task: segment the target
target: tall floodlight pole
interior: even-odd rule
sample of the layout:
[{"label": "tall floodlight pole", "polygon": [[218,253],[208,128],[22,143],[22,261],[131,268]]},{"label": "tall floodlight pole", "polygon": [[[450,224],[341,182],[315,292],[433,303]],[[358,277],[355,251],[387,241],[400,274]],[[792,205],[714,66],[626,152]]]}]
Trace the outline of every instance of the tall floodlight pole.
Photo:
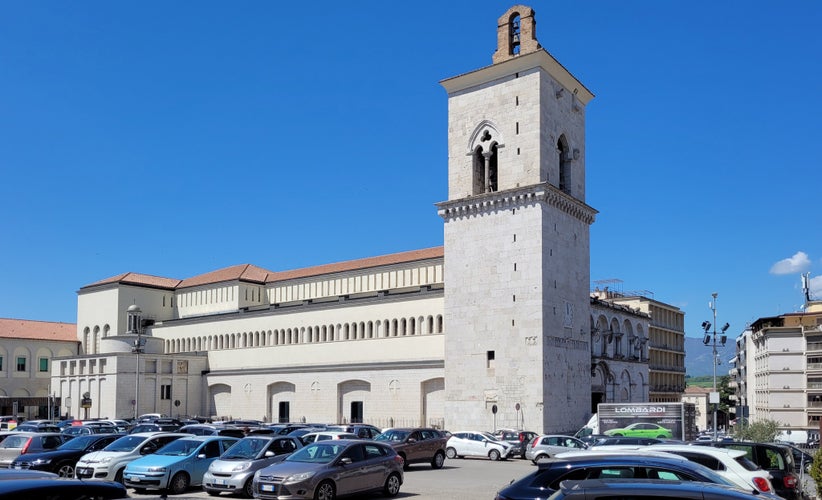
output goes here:
[{"label": "tall floodlight pole", "polygon": [[[719,293],[714,292],[712,295],[712,301],[708,304],[713,314],[713,323],[705,320],[702,324],[705,333],[704,344],[712,346],[713,382],[713,388],[710,397],[709,402],[714,405],[713,412],[713,440],[716,441],[718,437],[717,428],[717,422],[718,408],[720,401],[717,385],[717,370],[718,360],[717,337],[716,321],[717,315],[716,301]],[[725,333],[729,327],[729,323],[725,323],[722,327],[720,333],[720,343],[724,346],[727,339]]]},{"label": "tall floodlight pole", "polygon": [[127,313],[128,333],[136,335],[136,339],[132,343],[132,351],[136,356],[135,383],[134,410],[134,415],[135,422],[138,417],[139,408],[140,380],[140,355],[143,351],[143,344],[141,324],[141,310],[137,305],[133,305],[128,308]]}]

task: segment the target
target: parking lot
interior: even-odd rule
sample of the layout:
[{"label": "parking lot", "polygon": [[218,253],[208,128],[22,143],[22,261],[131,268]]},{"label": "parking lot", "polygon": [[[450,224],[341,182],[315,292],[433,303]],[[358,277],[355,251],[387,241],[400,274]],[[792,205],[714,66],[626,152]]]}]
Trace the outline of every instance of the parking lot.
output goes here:
[{"label": "parking lot", "polygon": [[[518,459],[495,462],[483,459],[455,459],[446,461],[444,467],[439,470],[433,470],[430,466],[422,464],[413,465],[405,472],[404,483],[397,498],[416,498],[422,500],[453,500],[470,499],[491,500],[499,489],[513,480],[522,477],[536,468],[530,461]],[[169,499],[179,500],[213,498],[200,490],[194,490],[184,495],[168,495]],[[137,494],[130,490],[130,495],[135,498],[154,499],[159,497],[158,493]],[[363,497],[364,498],[378,498],[377,494]],[[222,494],[221,498],[239,498]]]}]

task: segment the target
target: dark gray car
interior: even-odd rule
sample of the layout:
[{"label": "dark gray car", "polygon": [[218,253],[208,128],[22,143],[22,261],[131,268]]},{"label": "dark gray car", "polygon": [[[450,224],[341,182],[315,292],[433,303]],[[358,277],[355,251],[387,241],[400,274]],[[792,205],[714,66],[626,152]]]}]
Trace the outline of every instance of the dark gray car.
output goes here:
[{"label": "dark gray car", "polygon": [[21,432],[11,434],[0,443],[0,468],[9,468],[11,463],[21,454],[30,453],[37,453],[55,449],[69,439],[65,436],[58,432]]}]

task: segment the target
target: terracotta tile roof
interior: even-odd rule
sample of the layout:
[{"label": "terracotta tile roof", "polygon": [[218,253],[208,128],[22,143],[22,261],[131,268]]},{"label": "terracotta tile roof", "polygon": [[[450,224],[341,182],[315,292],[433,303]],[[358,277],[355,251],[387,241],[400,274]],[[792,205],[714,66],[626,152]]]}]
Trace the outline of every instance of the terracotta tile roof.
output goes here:
[{"label": "terracotta tile roof", "polygon": [[87,288],[110,283],[118,283],[140,285],[160,288],[175,289],[181,280],[128,272],[99,281],[81,288]]},{"label": "terracotta tile roof", "polygon": [[237,280],[262,284],[327,274],[430,259],[443,258],[444,250],[442,246],[416,250],[316,266],[294,270],[274,272],[249,264],[242,264],[229,267],[181,280],[153,276],[134,273],[126,273],[102,280],[83,287],[83,289],[106,284],[115,283],[131,284],[170,289],[176,289]]},{"label": "terracotta tile roof", "polygon": [[442,258],[444,254],[443,247],[433,247],[427,249],[417,250],[385,255],[336,263],[328,264],[288,271],[272,273],[267,279],[267,283],[326,274],[341,272],[387,265],[404,263],[427,259]]},{"label": "terracotta tile roof", "polygon": [[59,341],[78,342],[76,324],[15,319],[0,318],[0,338]]},{"label": "terracotta tile roof", "polygon": [[237,280],[265,284],[267,276],[271,274],[271,272],[262,268],[248,264],[242,264],[221,269],[183,280],[178,284],[177,288],[183,288],[220,282]]}]

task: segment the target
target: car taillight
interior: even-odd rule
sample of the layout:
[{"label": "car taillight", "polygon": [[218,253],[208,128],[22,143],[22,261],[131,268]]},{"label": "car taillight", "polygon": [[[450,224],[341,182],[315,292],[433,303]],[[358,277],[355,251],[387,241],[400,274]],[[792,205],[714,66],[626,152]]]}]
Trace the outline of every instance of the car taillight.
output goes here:
[{"label": "car taillight", "polygon": [[536,446],[539,439],[538,437],[536,438],[535,438],[531,441],[530,445],[533,449]]},{"label": "car taillight", "polygon": [[770,492],[771,488],[769,482],[766,478],[758,477],[754,477],[753,480],[754,485],[757,490],[764,493],[766,492]]},{"label": "car taillight", "polygon": [[793,473],[789,474],[786,474],[783,478],[783,483],[786,489],[787,488],[796,488],[798,483],[797,475],[796,477]]},{"label": "car taillight", "polygon": [[33,438],[29,438],[24,445],[21,450],[21,454],[23,454],[27,453],[27,451],[31,443],[32,439]]}]

